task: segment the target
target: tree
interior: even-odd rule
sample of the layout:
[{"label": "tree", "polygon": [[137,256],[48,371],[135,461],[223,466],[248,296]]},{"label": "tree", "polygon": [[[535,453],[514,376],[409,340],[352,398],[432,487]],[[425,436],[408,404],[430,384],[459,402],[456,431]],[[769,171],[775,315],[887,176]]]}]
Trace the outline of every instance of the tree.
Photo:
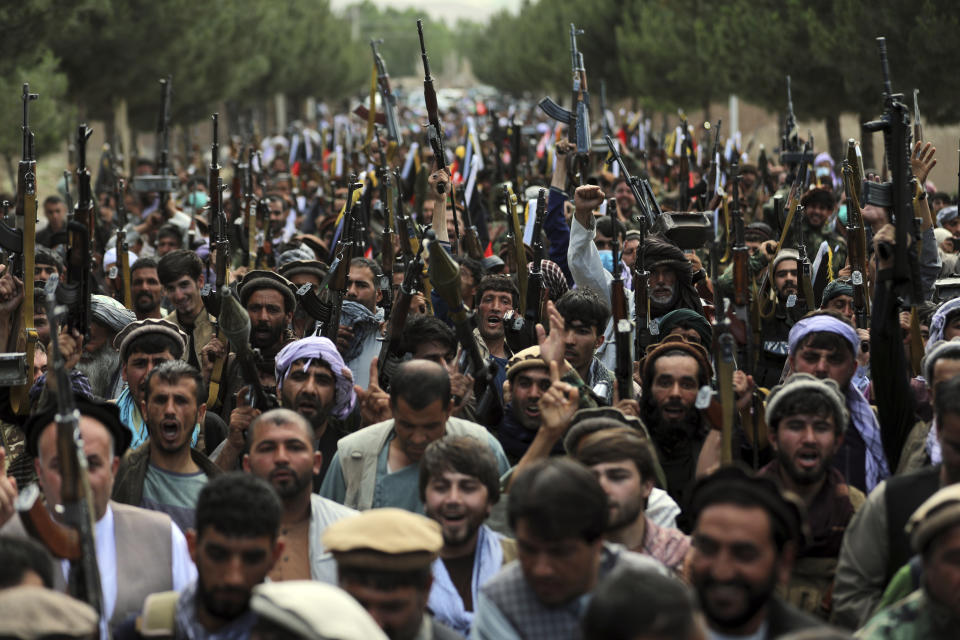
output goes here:
[{"label": "tree", "polygon": [[0,122],[5,123],[0,129],[0,155],[4,160],[12,190],[16,191],[16,161],[22,153],[22,135],[20,125],[22,121],[22,82],[30,82],[30,92],[39,94],[39,99],[30,102],[30,124],[35,136],[35,152],[37,156],[57,149],[62,143],[74,118],[72,109],[66,99],[67,87],[67,76],[57,69],[57,60],[49,50],[36,50],[28,57],[21,57],[19,69],[8,74],[0,75]]}]

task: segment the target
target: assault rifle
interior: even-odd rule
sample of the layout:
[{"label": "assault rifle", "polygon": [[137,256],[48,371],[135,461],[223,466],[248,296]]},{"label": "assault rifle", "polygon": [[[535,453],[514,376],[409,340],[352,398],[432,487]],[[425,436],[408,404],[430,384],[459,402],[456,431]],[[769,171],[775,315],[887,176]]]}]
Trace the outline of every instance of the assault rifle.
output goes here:
[{"label": "assault rifle", "polygon": [[[45,307],[51,333],[51,365],[49,375],[56,383],[56,439],[60,479],[60,505],[45,506],[36,483],[28,486],[17,498],[16,505],[25,529],[57,557],[70,560],[70,567],[67,590],[70,595],[85,602],[95,609],[100,618],[104,615],[102,590],[96,554],[95,531],[95,509],[89,479],[88,464],[79,427],[80,414],[76,407],[68,373],[57,339],[61,322],[68,313],[66,308],[58,304],[58,274],[52,274],[45,287]],[[59,517],[53,520],[50,512],[54,508]]]},{"label": "assault rifle", "polygon": [[[36,249],[37,213],[37,164],[33,147],[33,132],[30,128],[30,101],[39,98],[38,94],[30,92],[30,85],[24,82],[21,97],[23,101],[22,154],[17,171],[17,193],[13,226],[8,226],[6,221],[0,221],[0,247],[14,258],[6,265],[23,283],[23,300],[20,304],[16,352],[0,354],[0,384],[12,387],[10,391],[10,403],[15,413],[25,416],[30,410],[30,400],[28,394],[33,383],[33,358],[37,342],[37,332],[33,325],[34,300],[33,283],[34,254]],[[0,349],[5,349],[7,345],[0,345]]]},{"label": "assault rifle", "polygon": [[577,150],[576,154],[579,173],[579,184],[585,182],[591,144],[589,114],[589,98],[586,73],[582,53],[578,50],[576,38],[584,33],[582,29],[578,30],[572,22],[569,29],[572,76],[572,110],[565,109],[548,97],[543,98],[537,105],[552,119],[568,125],[568,139],[575,143]]},{"label": "assault rifle", "polygon": [[397,99],[390,86],[390,79],[384,61],[377,47],[380,41],[371,39],[370,43],[377,71],[377,86],[380,94],[383,112],[387,129],[387,137],[391,144],[397,146],[402,145],[403,139],[397,116]]},{"label": "assault rifle", "polygon": [[[540,237],[546,210],[547,193],[545,189],[540,189],[534,219],[526,221],[533,224],[531,241],[533,252],[533,259],[529,269],[526,262],[526,253],[523,247],[523,233],[521,229],[511,227],[510,240],[513,240],[511,255],[519,253],[516,270],[519,280],[525,276],[526,281],[525,292],[521,297],[520,308],[524,316],[519,316],[511,309],[504,314],[503,321],[506,341],[511,350],[517,352],[536,344],[535,328],[543,316],[543,306],[545,302],[545,289],[542,270],[543,244]],[[511,223],[516,218],[515,214],[510,217]]]},{"label": "assault rifle", "polygon": [[0,247],[13,256],[13,260],[7,265],[22,282],[25,297],[20,305],[16,352],[0,354],[0,384],[11,387],[11,404],[15,413],[22,415],[29,413],[30,405],[28,394],[34,379],[34,353],[38,338],[34,325],[34,290],[35,240],[37,215],[36,164],[34,146],[34,136],[29,124],[29,102],[40,97],[35,93],[30,93],[28,83],[23,83],[21,96],[23,113],[22,126],[22,156],[18,166],[17,190],[14,227],[8,226],[5,221],[0,221]]},{"label": "assault rifle", "polygon": [[621,176],[625,178],[637,203],[640,238],[633,275],[635,308],[635,352],[638,358],[642,358],[652,340],[650,329],[650,303],[648,291],[649,272],[645,267],[644,249],[653,211],[649,202],[654,202],[653,206],[658,208],[649,184],[646,180],[630,175],[619,151],[611,138],[608,135],[605,139],[611,154],[608,163],[617,162],[620,168]]},{"label": "assault rifle", "polygon": [[251,321],[247,312],[236,298],[229,287],[218,288],[216,295],[219,299],[220,316],[218,324],[220,330],[233,347],[243,381],[248,387],[248,404],[262,412],[277,408],[279,404],[276,397],[266,392],[261,383],[257,367],[262,361],[259,351],[252,348],[250,342]]},{"label": "assault rifle", "polygon": [[[610,216],[614,232],[611,244],[613,265],[613,279],[611,283],[611,306],[614,325],[616,354],[615,359],[615,368],[618,396],[620,400],[633,399],[633,349],[632,340],[633,324],[629,317],[623,277],[619,235],[615,231],[617,227],[616,217],[617,213],[616,200],[612,197],[607,204],[607,210]],[[638,250],[638,255],[642,250],[642,245]]]},{"label": "assault rifle", "polygon": [[[67,222],[66,233],[68,245],[66,263],[69,282],[61,284],[56,291],[58,302],[67,306],[70,311],[65,323],[68,327],[77,331],[88,341],[90,334],[92,282],[92,269],[94,210],[90,181],[91,177],[86,165],[86,141],[93,132],[84,124],[80,124],[77,136],[77,152],[78,156],[76,173],[78,194],[77,204],[72,218]],[[61,234],[56,234],[55,244]]]},{"label": "assault rifle", "polygon": [[[912,147],[910,139],[910,116],[902,95],[893,93],[890,77],[885,37],[877,37],[884,84],[884,114],[879,120],[865,123],[864,128],[870,131],[879,131],[883,133],[886,159],[891,181],[880,186],[882,190],[888,192],[895,220],[895,238],[893,276],[894,287],[901,296],[908,300],[911,307],[911,345],[920,342],[917,307],[924,299],[919,270],[918,248],[919,244],[919,230],[913,207],[913,199],[916,186],[910,162]],[[916,374],[923,349],[919,349],[919,353],[913,353],[913,367]],[[876,250],[889,255],[890,247],[882,243]]]},{"label": "assault rifle", "polygon": [[[214,319],[214,334],[224,345],[225,352],[229,352],[230,346],[220,325],[222,294],[227,288],[228,280],[227,268],[229,260],[229,241],[227,236],[226,219],[223,209],[223,181],[220,175],[218,129],[218,112],[212,115],[213,132],[208,180],[209,184],[208,222],[210,250],[210,256],[214,263],[215,276],[214,283],[207,282],[200,293],[206,310]],[[207,408],[217,409],[221,403],[221,382],[226,359],[226,354],[214,362],[208,390]]]},{"label": "assault rifle", "polygon": [[388,324],[378,359],[378,382],[381,388],[387,391],[390,371],[388,364],[391,356],[400,356],[403,330],[410,310],[412,299],[416,292],[416,282],[423,270],[422,254],[423,246],[406,266],[403,279]]},{"label": "assault rifle", "polygon": [[114,268],[118,268],[118,276],[120,280],[117,295],[126,308],[134,310],[131,289],[131,276],[126,227],[128,219],[124,201],[125,193],[125,182],[123,178],[118,178],[114,184],[114,192],[116,203],[116,211],[118,226],[116,241],[117,262]]},{"label": "assault rifle", "polygon": [[807,253],[803,231],[802,218],[804,209],[801,204],[797,204],[794,217],[797,233],[795,246],[799,256],[798,265],[798,278],[799,298],[798,302],[802,302],[800,309],[802,315],[809,311],[817,308],[814,295],[812,282],[811,265]]},{"label": "assault rifle", "polygon": [[344,211],[343,230],[336,247],[336,269],[331,265],[328,291],[320,293],[328,295],[329,317],[325,325],[320,329],[321,335],[336,343],[340,322],[343,299],[347,292],[350,263],[355,255],[354,239],[356,234],[356,218],[359,214],[360,203],[352,204],[355,191],[363,186],[356,181],[356,175],[351,175],[351,182],[349,187]]},{"label": "assault rifle", "polygon": [[474,333],[473,315],[463,303],[460,284],[460,267],[444,249],[436,244],[429,237],[425,240],[427,247],[430,275],[438,294],[446,303],[449,309],[449,317],[453,324],[464,362],[460,372],[470,375],[474,378],[474,395],[476,399],[475,409],[478,420],[485,424],[495,424],[500,421],[497,415],[502,411],[500,394],[493,384],[496,367],[494,361],[487,362],[482,355]]},{"label": "assault rifle", "polygon": [[[855,171],[846,158],[842,164],[842,170],[847,206],[847,214],[846,235],[848,239],[849,262],[852,268],[851,281],[853,288],[853,301],[855,322],[858,328],[870,328],[870,297],[866,277],[867,272],[866,267],[867,258],[865,229],[854,180]],[[851,149],[855,141],[850,140],[849,144]]]},{"label": "assault rifle", "polygon": [[172,76],[160,79],[161,91],[161,107],[158,119],[157,134],[156,174],[135,176],[132,185],[133,189],[138,192],[155,192],[159,194],[159,210],[163,211],[169,193],[174,192],[178,189],[178,178],[171,173],[168,160],[169,152],[169,140],[170,110],[172,87]]}]

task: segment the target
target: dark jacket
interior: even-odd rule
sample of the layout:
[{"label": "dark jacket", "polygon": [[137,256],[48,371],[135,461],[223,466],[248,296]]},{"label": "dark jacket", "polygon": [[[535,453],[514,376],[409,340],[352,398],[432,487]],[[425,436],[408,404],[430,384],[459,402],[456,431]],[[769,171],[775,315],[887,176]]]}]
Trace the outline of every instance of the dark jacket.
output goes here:
[{"label": "dark jacket", "polygon": [[767,618],[768,625],[767,640],[774,640],[796,631],[811,628],[820,628],[827,632],[830,628],[824,622],[796,608],[775,596],[768,605]]},{"label": "dark jacket", "polygon": [[[116,475],[112,497],[115,501],[135,506],[141,506],[145,479],[149,467],[151,442],[148,440],[137,449],[126,454],[122,460]],[[198,450],[191,448],[190,453],[193,461],[210,479],[219,475],[224,472],[212,462],[208,457]]]}]

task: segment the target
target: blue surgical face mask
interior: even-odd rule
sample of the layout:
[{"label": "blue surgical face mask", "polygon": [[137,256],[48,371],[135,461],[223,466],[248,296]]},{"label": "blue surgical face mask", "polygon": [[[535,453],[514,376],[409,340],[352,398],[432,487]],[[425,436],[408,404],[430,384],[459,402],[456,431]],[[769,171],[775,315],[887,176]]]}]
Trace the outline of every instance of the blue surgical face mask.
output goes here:
[{"label": "blue surgical face mask", "polygon": [[189,193],[186,199],[186,206],[192,208],[195,212],[201,209],[208,203],[208,197],[206,193],[202,191],[194,191]]},{"label": "blue surgical face mask", "polygon": [[600,257],[603,266],[608,272],[612,273],[614,265],[613,264],[613,255],[611,249],[599,250]]},{"label": "blue surgical face mask", "polygon": [[828,177],[831,173],[830,167],[826,166],[816,166],[816,173],[817,177],[822,177],[820,178]]}]

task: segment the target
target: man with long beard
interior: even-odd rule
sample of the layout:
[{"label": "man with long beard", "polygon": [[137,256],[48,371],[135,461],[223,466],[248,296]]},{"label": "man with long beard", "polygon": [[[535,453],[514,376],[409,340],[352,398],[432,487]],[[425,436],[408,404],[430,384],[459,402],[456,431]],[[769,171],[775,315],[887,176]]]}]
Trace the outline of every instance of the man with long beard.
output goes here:
[{"label": "man with long beard", "polygon": [[793,631],[820,627],[822,623],[793,607],[776,596],[776,587],[788,580],[800,542],[801,520],[800,507],[782,494],[770,479],[752,478],[738,467],[725,467],[700,481],[692,493],[691,516],[695,524],[692,536],[692,550],[689,560],[690,577],[709,625],[711,638],[780,638]]},{"label": "man with long beard", "polygon": [[472,437],[445,437],[428,446],[420,466],[420,492],[427,516],[440,524],[444,544],[433,564],[433,581],[428,605],[436,619],[464,636],[468,636],[480,587],[498,572],[502,566],[516,557],[516,542],[498,534],[484,524],[500,496],[499,478],[496,460],[484,444]]},{"label": "man with long beard", "polygon": [[700,454],[709,429],[705,417],[695,404],[699,389],[709,384],[713,372],[707,353],[702,346],[687,341],[680,335],[670,335],[648,352],[642,367],[643,393],[640,404],[641,419],[648,429],[666,477],[668,492],[683,509],[687,505]]},{"label": "man with long beard", "polygon": [[288,409],[275,409],[261,415],[250,425],[250,449],[243,461],[244,470],[270,483],[280,497],[283,508],[279,531],[285,542],[283,554],[269,575],[272,581],[310,579],[337,584],[336,566],[331,555],[327,553],[321,539],[328,526],[339,519],[357,514],[354,510],[312,493],[313,478],[319,471],[324,456],[315,447],[312,427],[304,417]]},{"label": "man with long beard", "polygon": [[118,397],[124,385],[120,365],[120,354],[113,344],[115,336],[127,325],[137,319],[134,313],[112,298],[102,295],[92,295],[91,307],[90,339],[85,343],[76,368],[89,379],[94,396],[111,401]]},{"label": "man with long beard", "polygon": [[[322,337],[307,337],[289,344],[277,354],[275,361],[278,394],[281,407],[292,410],[307,419],[312,431],[312,442],[323,458],[315,476],[315,487],[318,487],[336,451],[337,442],[344,433],[341,424],[353,410],[356,404],[356,396],[349,371],[332,341]],[[231,412],[227,439],[211,456],[223,470],[239,469],[240,458],[244,451],[251,423],[262,412],[258,409],[241,404]]]},{"label": "man with long beard", "polygon": [[767,477],[802,500],[806,508],[806,523],[810,531],[809,542],[797,553],[796,562],[789,582],[786,586],[785,599],[796,607],[824,618],[828,618],[831,608],[831,592],[844,533],[855,512],[866,501],[863,493],[847,484],[842,475],[833,465],[833,459],[843,440],[843,431],[849,417],[844,398],[835,382],[830,379],[821,380],[807,374],[799,373],[791,375],[784,384],[773,389],[767,399],[766,420],[770,442],[776,454],[774,460],[760,470],[758,475]]}]

